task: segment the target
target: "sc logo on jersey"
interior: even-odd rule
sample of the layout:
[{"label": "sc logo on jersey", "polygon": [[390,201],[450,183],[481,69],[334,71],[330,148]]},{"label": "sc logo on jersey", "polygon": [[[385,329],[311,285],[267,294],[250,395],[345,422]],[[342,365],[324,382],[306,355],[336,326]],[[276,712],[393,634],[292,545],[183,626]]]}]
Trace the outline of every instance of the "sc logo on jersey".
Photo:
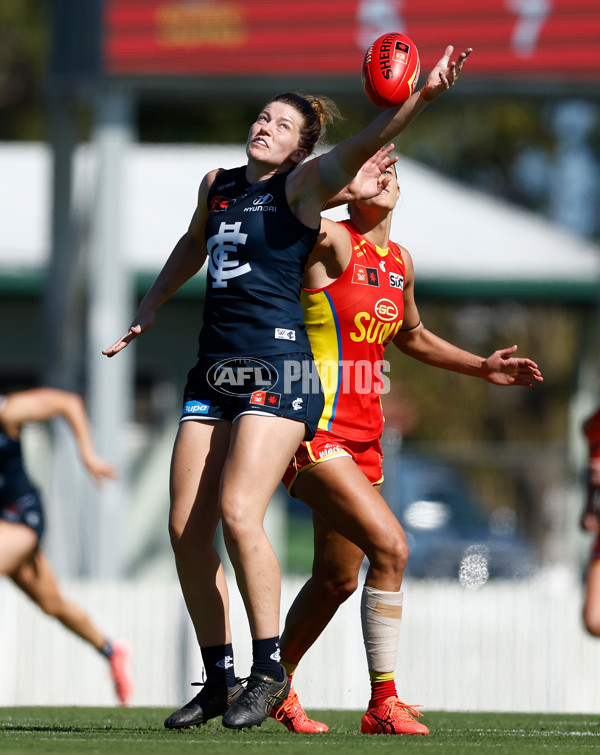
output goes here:
[{"label": "sc logo on jersey", "polygon": [[403,291],[404,285],[404,276],[398,273],[393,272],[389,272],[389,283],[390,287],[399,289]]},{"label": "sc logo on jersey", "polygon": [[207,373],[207,382],[218,392],[233,396],[249,396],[258,390],[267,391],[278,383],[279,376],[277,370],[271,364],[264,360],[255,358],[230,358],[221,361],[212,366]]},{"label": "sc logo on jersey", "polygon": [[399,312],[397,305],[391,300],[386,298],[382,298],[377,301],[374,308],[374,312],[379,319],[384,322],[390,322],[398,318]]}]

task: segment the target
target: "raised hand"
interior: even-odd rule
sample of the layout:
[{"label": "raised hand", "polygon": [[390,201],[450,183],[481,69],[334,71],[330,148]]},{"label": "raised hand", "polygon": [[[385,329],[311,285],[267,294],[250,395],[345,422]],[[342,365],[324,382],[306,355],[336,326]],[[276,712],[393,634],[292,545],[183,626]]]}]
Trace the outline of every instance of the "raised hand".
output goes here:
[{"label": "raised hand", "polygon": [[429,74],[425,84],[421,90],[421,96],[427,101],[431,101],[454,85],[460,74],[466,60],[473,50],[470,48],[460,54],[457,61],[449,62],[454,50],[453,46],[449,45],[446,49],[443,56]]},{"label": "raised hand", "polygon": [[543,378],[537,364],[528,358],[518,358],[510,356],[517,350],[517,345],[504,349],[498,350],[485,360],[485,366],[488,370],[484,377],[488,381],[494,384],[507,386],[516,385],[530,387],[537,382],[542,382]]},{"label": "raised hand", "polygon": [[390,181],[390,175],[385,173],[391,166],[397,162],[398,157],[390,155],[394,148],[394,144],[390,144],[381,148],[370,158],[364,163],[354,178],[347,187],[350,197],[348,201],[365,200],[379,195]]}]

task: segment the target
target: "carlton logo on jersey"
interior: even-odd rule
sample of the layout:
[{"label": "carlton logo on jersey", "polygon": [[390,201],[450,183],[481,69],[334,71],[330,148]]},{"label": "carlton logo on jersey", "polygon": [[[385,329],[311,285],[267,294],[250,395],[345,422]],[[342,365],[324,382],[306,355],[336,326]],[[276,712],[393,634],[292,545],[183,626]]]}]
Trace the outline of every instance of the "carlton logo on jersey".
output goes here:
[{"label": "carlton logo on jersey", "polygon": [[209,238],[206,245],[209,256],[208,270],[213,279],[211,283],[213,288],[223,288],[227,286],[230,279],[249,273],[252,269],[249,263],[241,264],[238,259],[230,259],[229,255],[237,253],[239,244],[246,244],[247,234],[241,232],[241,222],[229,224],[222,221],[218,233]]}]

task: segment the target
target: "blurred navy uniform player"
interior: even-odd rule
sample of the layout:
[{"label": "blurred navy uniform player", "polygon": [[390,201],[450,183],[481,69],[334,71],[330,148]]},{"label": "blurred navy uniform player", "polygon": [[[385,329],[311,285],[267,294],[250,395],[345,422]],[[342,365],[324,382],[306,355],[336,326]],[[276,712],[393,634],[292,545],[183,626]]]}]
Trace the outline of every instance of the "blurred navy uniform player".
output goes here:
[{"label": "blurred navy uniform player", "polygon": [[130,650],[125,642],[111,642],[92,623],[84,610],[63,596],[49,563],[39,547],[44,530],[44,515],[40,493],[30,480],[23,463],[20,437],[22,428],[27,423],[44,422],[60,415],[67,421],[75,437],[82,462],[96,483],[101,484],[103,478],[114,478],[115,474],[112,468],[96,454],[83,401],[77,394],[50,388],[38,388],[0,396],[0,574],[7,576],[47,614],[56,618],[66,627],[96,648],[108,660],[117,697],[123,706],[129,702],[133,689],[130,668]]},{"label": "blurred navy uniform player", "polygon": [[[290,93],[276,96],[263,107],[250,129],[246,145],[247,165],[232,172],[212,169],[202,180],[192,221],[142,302],[128,331],[103,353],[114,356],[154,322],[157,309],[208,260],[207,290],[198,364],[189,376],[184,419],[180,424],[171,465],[170,530],[181,586],[196,632],[207,676],[203,691],[164,722],[169,729],[199,724],[222,714],[225,727],[240,729],[259,724],[285,700],[291,686],[279,657],[280,572],[277,558],[262,526],[266,509],[292,456],[302,440],[311,438],[322,407],[320,384],[297,378],[304,370],[297,365],[308,361],[307,378],[313,374],[313,363],[303,327],[300,297],[302,269],[316,240],[325,203],[344,188],[367,159],[403,130],[433,98],[453,85],[470,50],[450,64],[450,46],[421,89],[401,107],[385,111],[361,132],[313,160],[306,159],[313,151],[335,106],[321,98]],[[219,519],[249,621],[253,645],[252,670],[244,689],[235,680],[226,582],[214,538]],[[222,360],[242,358],[254,361],[229,367]],[[255,362],[268,362],[265,369],[277,383],[268,380]]]}]

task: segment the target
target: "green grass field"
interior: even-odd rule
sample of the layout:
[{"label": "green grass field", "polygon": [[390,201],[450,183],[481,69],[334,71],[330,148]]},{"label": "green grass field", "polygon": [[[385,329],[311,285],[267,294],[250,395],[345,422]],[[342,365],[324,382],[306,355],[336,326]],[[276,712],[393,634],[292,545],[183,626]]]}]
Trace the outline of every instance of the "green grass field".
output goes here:
[{"label": "green grass field", "polygon": [[476,751],[480,753],[574,753],[585,752],[600,748],[600,716],[564,714],[469,713],[428,712],[424,720],[432,732],[426,737],[365,736],[359,733],[361,713],[352,711],[312,711],[313,716],[328,723],[331,731],[327,734],[307,735],[291,734],[273,720],[266,721],[262,727],[240,732],[224,729],[217,719],[203,727],[176,732],[164,730],[162,722],[170,710],[155,708],[133,708],[127,709],[68,707],[0,708],[0,754],[5,755],[22,755],[26,753],[88,753],[96,755],[114,755],[118,753],[170,754],[200,752],[204,755],[215,753],[298,755],[302,753],[349,753],[359,755],[363,753],[407,751],[414,752],[437,752],[451,755]]}]

